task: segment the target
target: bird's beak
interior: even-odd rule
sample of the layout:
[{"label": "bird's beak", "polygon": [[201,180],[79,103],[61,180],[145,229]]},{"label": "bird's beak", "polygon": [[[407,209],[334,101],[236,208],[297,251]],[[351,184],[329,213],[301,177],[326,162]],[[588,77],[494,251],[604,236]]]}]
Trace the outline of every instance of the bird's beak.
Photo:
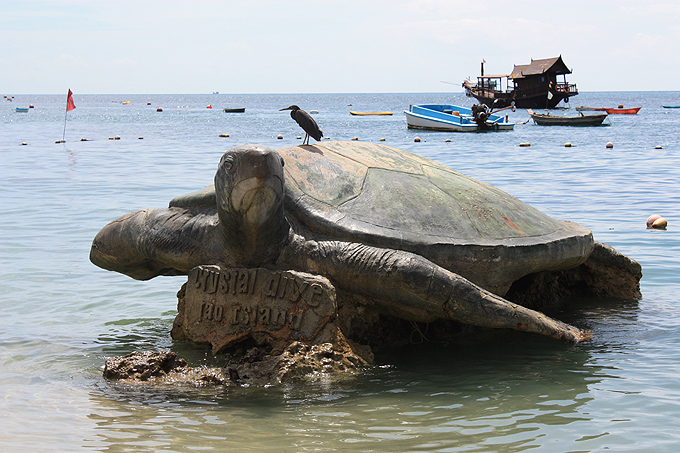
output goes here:
[{"label": "bird's beak", "polygon": [[288,108],[283,108],[278,111],[291,110],[291,107],[286,107]]}]

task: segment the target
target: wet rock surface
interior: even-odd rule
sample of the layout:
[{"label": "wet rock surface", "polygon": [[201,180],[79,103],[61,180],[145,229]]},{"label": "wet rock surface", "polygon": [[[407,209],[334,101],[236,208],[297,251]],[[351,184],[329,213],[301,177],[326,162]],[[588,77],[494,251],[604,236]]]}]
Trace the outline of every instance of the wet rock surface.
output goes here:
[{"label": "wet rock surface", "polygon": [[357,345],[346,339],[338,329],[334,333],[332,341],[313,345],[295,341],[288,345],[281,351],[276,351],[265,345],[248,347],[243,354],[235,354],[221,367],[192,367],[172,351],[154,351],[134,352],[125,356],[107,358],[104,373],[105,378],[130,384],[139,383],[200,386],[213,385],[252,385],[299,381],[310,377],[337,376],[343,373],[355,373],[373,363],[373,355],[369,347]]},{"label": "wet rock surface", "polygon": [[587,297],[631,299],[638,299],[642,297],[639,283],[642,276],[642,269],[639,263],[616,250],[608,244],[596,241],[592,253],[584,263],[572,269],[549,272],[542,272],[529,275],[515,282],[505,297],[511,301],[531,308],[538,309],[563,305],[565,301],[578,297]]},{"label": "wet rock surface", "polygon": [[224,384],[228,379],[220,368],[189,367],[185,360],[177,357],[176,353],[169,351],[149,351],[139,352],[135,351],[125,356],[107,358],[103,375],[107,379],[133,383],[146,382],[152,384],[168,383],[177,384],[205,385]]}]

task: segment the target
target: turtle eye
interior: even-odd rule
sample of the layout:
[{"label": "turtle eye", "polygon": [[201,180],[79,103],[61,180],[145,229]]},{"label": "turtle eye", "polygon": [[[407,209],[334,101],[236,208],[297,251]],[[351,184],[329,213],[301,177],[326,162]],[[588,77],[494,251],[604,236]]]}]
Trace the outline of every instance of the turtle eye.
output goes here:
[{"label": "turtle eye", "polygon": [[233,158],[230,157],[226,159],[225,160],[223,163],[223,167],[228,171],[232,169],[233,167]]}]

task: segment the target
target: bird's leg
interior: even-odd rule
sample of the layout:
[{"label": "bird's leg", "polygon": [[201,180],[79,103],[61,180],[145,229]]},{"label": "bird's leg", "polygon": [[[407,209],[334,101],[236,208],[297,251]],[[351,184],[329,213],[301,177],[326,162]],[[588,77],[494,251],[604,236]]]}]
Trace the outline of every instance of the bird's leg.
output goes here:
[{"label": "bird's leg", "polygon": [[309,135],[307,132],[305,135],[305,139],[304,139],[302,144],[304,145],[308,145],[309,143]]}]

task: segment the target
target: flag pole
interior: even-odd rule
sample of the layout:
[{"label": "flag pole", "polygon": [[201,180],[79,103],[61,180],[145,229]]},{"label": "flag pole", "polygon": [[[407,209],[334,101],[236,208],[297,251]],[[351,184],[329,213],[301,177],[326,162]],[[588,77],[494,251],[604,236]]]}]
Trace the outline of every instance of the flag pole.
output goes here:
[{"label": "flag pole", "polygon": [[68,110],[66,110],[65,113],[65,118],[64,123],[63,134],[61,142],[64,143],[65,141],[65,135],[66,125]]},{"label": "flag pole", "polygon": [[72,92],[70,89],[68,90],[65,116],[63,134],[62,139],[59,143],[65,143],[65,132],[66,128],[67,116],[68,112],[76,108],[72,97]]}]

